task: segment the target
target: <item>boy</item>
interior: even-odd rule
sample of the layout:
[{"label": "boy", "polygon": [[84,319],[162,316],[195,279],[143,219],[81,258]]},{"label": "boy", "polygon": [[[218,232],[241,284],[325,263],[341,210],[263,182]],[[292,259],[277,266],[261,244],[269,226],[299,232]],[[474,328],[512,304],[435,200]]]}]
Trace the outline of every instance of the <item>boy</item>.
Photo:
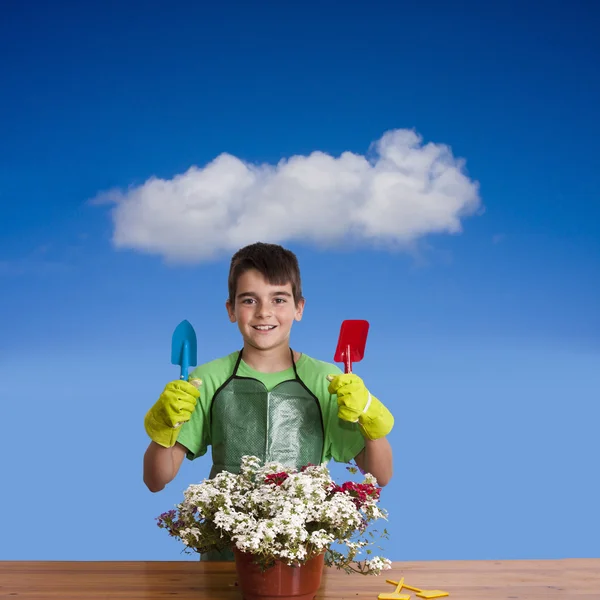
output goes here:
[{"label": "boy", "polygon": [[170,382],[145,417],[145,429],[152,440],[144,456],[144,482],[153,493],[159,491],[175,478],[185,457],[192,460],[206,454],[208,446],[212,446],[212,477],[222,470],[237,472],[244,454],[256,455],[263,461],[278,461],[288,466],[300,467],[308,463],[317,464],[333,459],[339,462],[349,462],[354,459],[359,468],[374,475],[380,486],[385,486],[392,476],[392,450],[385,436],[392,430],[394,419],[388,409],[368,391],[361,379],[353,374],[343,374],[336,365],[319,361],[291,349],[289,343],[292,322],[301,320],[305,302],[302,296],[300,273],[296,256],[290,251],[274,244],[256,243],[239,250],[231,260],[228,284],[229,294],[226,306],[230,321],[237,324],[243,339],[243,349],[199,366],[191,374],[188,382],[180,380]]}]

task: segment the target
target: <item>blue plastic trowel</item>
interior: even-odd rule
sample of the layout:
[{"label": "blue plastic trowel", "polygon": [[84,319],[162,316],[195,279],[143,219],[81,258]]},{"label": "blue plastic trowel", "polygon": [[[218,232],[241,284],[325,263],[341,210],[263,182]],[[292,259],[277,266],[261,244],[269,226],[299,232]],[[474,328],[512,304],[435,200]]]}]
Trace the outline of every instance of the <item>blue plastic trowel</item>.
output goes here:
[{"label": "blue plastic trowel", "polygon": [[188,369],[197,365],[197,338],[193,327],[187,320],[183,320],[176,328],[173,333],[172,339],[171,356],[171,363],[180,366],[180,379],[188,381]]}]

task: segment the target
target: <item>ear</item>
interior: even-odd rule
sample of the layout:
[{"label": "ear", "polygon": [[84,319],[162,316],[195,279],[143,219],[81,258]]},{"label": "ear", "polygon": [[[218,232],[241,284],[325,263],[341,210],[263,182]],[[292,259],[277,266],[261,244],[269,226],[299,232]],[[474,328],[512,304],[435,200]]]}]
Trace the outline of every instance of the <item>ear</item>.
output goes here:
[{"label": "ear", "polygon": [[300,321],[302,318],[305,305],[305,299],[303,298],[297,303],[296,308],[295,317],[294,317],[296,321]]},{"label": "ear", "polygon": [[234,323],[236,322],[236,318],[233,305],[231,303],[228,298],[225,304],[228,315],[230,322]]}]

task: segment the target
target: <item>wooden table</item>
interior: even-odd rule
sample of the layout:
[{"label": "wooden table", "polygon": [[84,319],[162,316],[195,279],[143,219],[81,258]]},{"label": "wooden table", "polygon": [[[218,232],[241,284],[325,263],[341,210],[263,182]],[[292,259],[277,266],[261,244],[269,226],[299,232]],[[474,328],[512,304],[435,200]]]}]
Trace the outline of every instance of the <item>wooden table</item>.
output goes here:
[{"label": "wooden table", "polygon": [[[600,600],[600,559],[567,559],[563,560],[517,561],[461,561],[395,562],[392,569],[377,577],[346,574],[336,569],[326,569],[317,599],[376,600],[378,593],[395,591],[385,580],[405,577],[405,583],[423,589],[438,589],[450,592],[450,600],[552,600],[557,599]],[[152,600],[156,599],[215,600],[241,600],[233,563],[182,561],[170,562],[19,562],[0,562],[0,598],[12,598],[16,600],[94,600],[105,599]],[[402,590],[411,594],[411,600],[419,600],[412,591]]]}]

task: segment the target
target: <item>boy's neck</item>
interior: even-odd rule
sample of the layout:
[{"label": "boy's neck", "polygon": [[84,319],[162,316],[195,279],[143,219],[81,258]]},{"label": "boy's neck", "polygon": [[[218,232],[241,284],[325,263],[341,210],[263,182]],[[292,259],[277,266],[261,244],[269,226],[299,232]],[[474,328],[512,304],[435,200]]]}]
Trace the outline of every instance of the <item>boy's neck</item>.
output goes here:
[{"label": "boy's neck", "polygon": [[[256,371],[266,373],[274,373],[286,370],[292,367],[291,353],[289,346],[267,350],[259,350],[251,346],[245,344],[243,350],[243,361],[250,367]],[[294,351],[294,360],[296,363],[301,354]]]}]

